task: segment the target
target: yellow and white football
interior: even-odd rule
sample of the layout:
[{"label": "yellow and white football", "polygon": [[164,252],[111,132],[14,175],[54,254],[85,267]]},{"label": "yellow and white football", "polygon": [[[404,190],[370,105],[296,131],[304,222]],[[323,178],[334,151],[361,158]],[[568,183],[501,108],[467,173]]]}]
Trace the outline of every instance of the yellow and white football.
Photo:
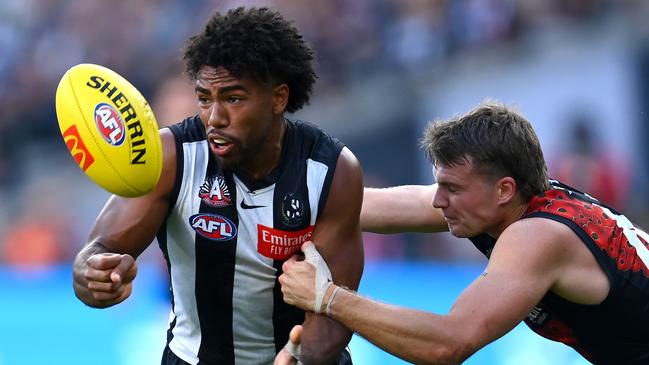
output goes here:
[{"label": "yellow and white football", "polygon": [[56,111],[61,134],[72,156],[80,167],[91,180],[111,193],[127,197],[141,196],[153,190],[159,179],[162,167],[162,150],[158,127],[155,117],[148,103],[138,90],[124,78],[115,72],[103,66],[85,63],[74,66],[63,75],[56,92]]}]

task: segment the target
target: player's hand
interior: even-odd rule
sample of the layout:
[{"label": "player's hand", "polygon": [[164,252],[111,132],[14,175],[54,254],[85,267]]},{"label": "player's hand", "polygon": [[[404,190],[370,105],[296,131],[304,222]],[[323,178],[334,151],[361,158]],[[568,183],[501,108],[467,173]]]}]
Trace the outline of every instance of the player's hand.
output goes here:
[{"label": "player's hand", "polygon": [[125,254],[105,253],[91,255],[87,260],[85,269],[83,275],[87,282],[86,286],[93,299],[93,306],[102,307],[107,307],[121,302],[130,296],[132,289],[132,282],[137,273],[137,265],[132,256]]},{"label": "player's hand", "polygon": [[292,257],[282,265],[283,273],[279,278],[284,299],[286,303],[317,313],[323,312],[326,306],[325,295],[332,283],[332,277],[329,269],[326,263],[316,249],[312,242],[307,242],[302,245],[302,250],[305,255],[304,261],[299,261],[297,256]]},{"label": "player's hand", "polygon": [[303,329],[301,325],[296,325],[290,332],[288,341],[284,348],[278,353],[272,365],[292,365],[299,364],[300,352],[301,335]]}]

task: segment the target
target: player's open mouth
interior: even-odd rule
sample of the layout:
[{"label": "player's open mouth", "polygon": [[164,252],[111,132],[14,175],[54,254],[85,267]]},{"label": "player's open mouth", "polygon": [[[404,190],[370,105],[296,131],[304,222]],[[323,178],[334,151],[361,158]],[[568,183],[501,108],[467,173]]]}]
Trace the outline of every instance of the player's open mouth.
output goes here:
[{"label": "player's open mouth", "polygon": [[219,137],[210,138],[210,147],[213,153],[214,153],[218,156],[224,156],[230,152],[234,146],[234,144],[227,140],[223,138]]}]

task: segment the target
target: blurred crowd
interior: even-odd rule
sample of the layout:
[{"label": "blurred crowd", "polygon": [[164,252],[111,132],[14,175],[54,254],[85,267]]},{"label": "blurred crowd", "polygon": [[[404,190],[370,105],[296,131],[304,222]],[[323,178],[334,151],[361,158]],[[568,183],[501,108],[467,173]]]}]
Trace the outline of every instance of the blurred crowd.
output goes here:
[{"label": "blurred crowd", "polygon": [[[628,15],[630,19],[647,8],[646,2],[639,0],[336,0],[321,1],[287,0],[246,1],[224,0],[133,0],[129,1],[77,0],[4,0],[0,2],[0,263],[37,265],[69,261],[87,235],[87,225],[73,224],[72,215],[78,215],[70,201],[78,201],[80,192],[69,186],[66,174],[79,174],[61,166],[72,166],[59,134],[54,105],[55,88],[66,69],[80,62],[98,63],[116,70],[132,82],[151,101],[161,126],[176,121],[193,106],[191,90],[182,77],[181,50],[187,37],[197,32],[215,10],[223,11],[239,5],[272,7],[294,21],[316,51],[319,80],[315,96],[330,94],[383,73],[416,75],[482,49],[501,49],[504,53],[519,48],[530,34],[550,29],[558,24],[587,27],[613,16]],[[591,138],[581,127],[575,131],[575,138]],[[589,153],[587,141],[577,153]],[[168,99],[177,97],[180,104],[169,104]],[[178,97],[185,88],[189,92],[184,99]],[[562,167],[567,175],[575,170],[569,167]],[[91,209],[85,215],[98,213]]]}]

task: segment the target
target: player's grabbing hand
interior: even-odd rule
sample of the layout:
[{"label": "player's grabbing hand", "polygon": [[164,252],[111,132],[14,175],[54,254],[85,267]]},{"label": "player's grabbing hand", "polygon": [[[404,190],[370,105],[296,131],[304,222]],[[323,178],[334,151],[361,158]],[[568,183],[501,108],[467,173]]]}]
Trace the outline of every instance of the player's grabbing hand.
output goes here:
[{"label": "player's grabbing hand", "polygon": [[326,313],[330,303],[329,302],[336,287],[332,284],[332,275],[326,263],[315,247],[312,242],[306,242],[301,246],[306,258],[302,261],[298,261],[298,257],[294,256],[288,260],[283,265],[283,273],[279,278],[284,299],[286,303],[317,313]]}]

